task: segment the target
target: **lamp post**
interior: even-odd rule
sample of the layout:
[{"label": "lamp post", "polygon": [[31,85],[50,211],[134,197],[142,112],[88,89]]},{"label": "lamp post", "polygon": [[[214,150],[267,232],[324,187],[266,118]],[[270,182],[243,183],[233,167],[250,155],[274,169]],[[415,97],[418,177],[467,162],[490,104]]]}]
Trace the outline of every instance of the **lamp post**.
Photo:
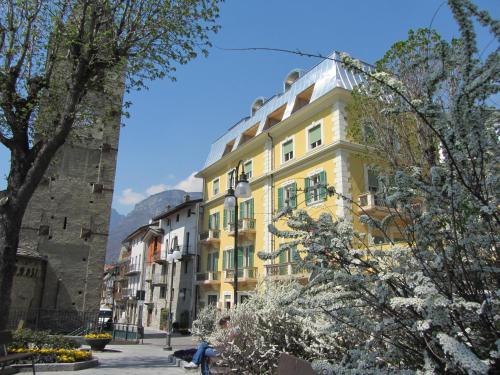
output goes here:
[{"label": "lamp post", "polygon": [[234,306],[238,305],[237,304],[238,280],[238,198],[249,198],[251,195],[251,189],[246,175],[243,170],[241,174],[238,178],[239,167],[242,163],[241,159],[237,165],[235,170],[232,171],[233,186],[229,186],[225,199],[224,204],[225,209],[230,209],[234,208],[234,216],[235,220],[233,257],[234,269],[234,283],[233,296]]},{"label": "lamp post", "polygon": [[173,271],[174,263],[179,262],[182,257],[181,251],[177,250],[170,252],[167,256],[167,262],[171,264],[171,272],[169,294],[168,326],[166,346],[162,349],[167,350],[172,350],[171,342],[172,330],[172,303],[173,297],[172,293],[173,287]]}]

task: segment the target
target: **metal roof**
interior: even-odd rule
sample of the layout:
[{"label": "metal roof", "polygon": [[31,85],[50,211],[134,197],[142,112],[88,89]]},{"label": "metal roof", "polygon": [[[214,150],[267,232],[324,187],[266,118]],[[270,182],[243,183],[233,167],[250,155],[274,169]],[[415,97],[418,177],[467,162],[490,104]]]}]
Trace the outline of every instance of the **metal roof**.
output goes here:
[{"label": "metal roof", "polygon": [[335,88],[342,88],[347,90],[351,90],[363,81],[361,75],[345,69],[340,62],[340,53],[335,51],[325,59],[305,73],[292,84],[289,89],[268,99],[261,108],[257,110],[253,116],[244,118],[232,127],[212,144],[209,154],[204,166],[205,169],[222,158],[227,144],[233,140],[235,140],[232,150],[233,151],[238,147],[241,136],[244,131],[258,123],[259,125],[256,136],[262,133],[268,115],[285,104],[286,108],[282,120],[286,119],[291,115],[295,101],[296,96],[309,87],[314,84],[314,87],[310,102],[311,103]]}]

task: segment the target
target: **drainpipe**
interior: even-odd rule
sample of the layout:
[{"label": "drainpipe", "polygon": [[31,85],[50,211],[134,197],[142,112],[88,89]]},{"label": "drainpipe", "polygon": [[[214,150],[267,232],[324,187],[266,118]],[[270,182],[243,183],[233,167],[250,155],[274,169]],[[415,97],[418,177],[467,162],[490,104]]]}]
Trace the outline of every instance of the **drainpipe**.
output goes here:
[{"label": "drainpipe", "polygon": [[[271,137],[270,132],[268,132],[267,135],[271,142],[271,149],[270,172],[271,194],[271,207],[270,205],[271,212],[266,214],[272,217],[271,218],[271,222],[274,211],[274,140],[272,136]],[[275,240],[274,235],[271,235],[271,251],[274,251],[275,245]]]}]

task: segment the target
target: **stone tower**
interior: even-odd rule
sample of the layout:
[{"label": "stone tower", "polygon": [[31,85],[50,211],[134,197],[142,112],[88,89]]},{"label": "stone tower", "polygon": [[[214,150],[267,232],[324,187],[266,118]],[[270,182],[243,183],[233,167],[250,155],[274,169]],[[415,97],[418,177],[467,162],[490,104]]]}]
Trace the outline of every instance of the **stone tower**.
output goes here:
[{"label": "stone tower", "polygon": [[[89,93],[84,104],[92,107],[93,117],[76,127],[67,141],[60,149],[31,200],[24,217],[19,247],[37,252],[46,259],[46,269],[39,306],[44,309],[95,311],[99,309],[100,294],[113,192],[121,117],[122,96],[124,91],[123,74],[108,74],[102,91]],[[24,306],[12,306],[13,310]]]}]

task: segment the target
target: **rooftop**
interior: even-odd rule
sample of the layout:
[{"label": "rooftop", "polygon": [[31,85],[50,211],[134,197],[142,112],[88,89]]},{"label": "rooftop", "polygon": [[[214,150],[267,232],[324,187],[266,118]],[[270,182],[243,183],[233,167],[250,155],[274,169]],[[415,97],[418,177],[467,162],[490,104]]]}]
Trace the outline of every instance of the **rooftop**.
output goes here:
[{"label": "rooftop", "polygon": [[[210,151],[203,168],[205,169],[219,160],[226,154],[234,150],[246,141],[245,134],[250,130],[256,128],[253,138],[264,132],[270,127],[269,120],[273,120],[273,114],[279,113],[279,122],[289,117],[297,108],[297,101],[304,92],[309,89],[307,104],[316,100],[335,88],[340,88],[351,90],[363,81],[361,76],[346,69],[340,62],[340,53],[336,51],[308,71],[302,74],[291,84],[287,83],[287,87],[285,91],[266,100],[261,107],[253,112],[251,116],[242,119],[234,125],[211,145]],[[297,73],[294,69],[291,73]]]}]

